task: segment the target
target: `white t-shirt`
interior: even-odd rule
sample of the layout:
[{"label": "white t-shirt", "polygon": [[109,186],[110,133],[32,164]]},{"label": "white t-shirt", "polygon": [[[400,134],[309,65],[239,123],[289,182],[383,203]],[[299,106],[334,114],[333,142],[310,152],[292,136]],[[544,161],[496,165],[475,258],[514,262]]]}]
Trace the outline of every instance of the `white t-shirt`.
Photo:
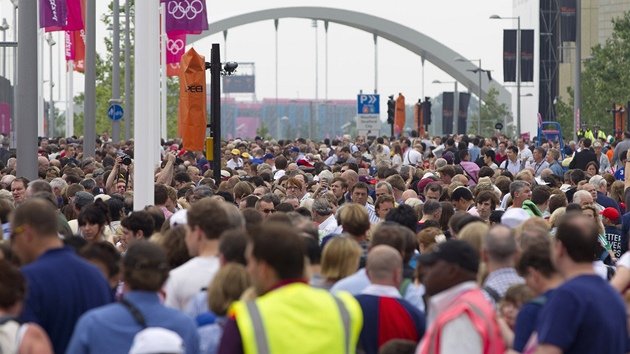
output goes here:
[{"label": "white t-shirt", "polygon": [[421,163],[422,161],[422,154],[416,150],[412,148],[408,148],[405,152],[403,156],[403,165],[409,165],[416,166],[416,165]]},{"label": "white t-shirt", "polygon": [[219,269],[220,263],[218,257],[194,257],[182,265],[170,271],[169,276],[164,288],[166,295],[165,305],[169,307],[175,308],[183,312],[187,310],[189,303],[198,292],[203,288],[207,288]]},{"label": "white t-shirt", "polygon": [[519,157],[518,159],[522,161],[525,157],[527,160],[525,161],[529,162],[533,161],[533,156],[532,152],[529,148],[525,147],[524,149],[519,151]]}]

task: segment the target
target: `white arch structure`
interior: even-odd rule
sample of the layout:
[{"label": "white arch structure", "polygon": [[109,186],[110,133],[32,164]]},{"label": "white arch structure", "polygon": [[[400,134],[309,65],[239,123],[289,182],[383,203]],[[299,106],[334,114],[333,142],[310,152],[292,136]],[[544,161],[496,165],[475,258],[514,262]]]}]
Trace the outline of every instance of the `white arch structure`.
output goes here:
[{"label": "white arch structure", "polygon": [[[479,68],[469,61],[454,61],[458,57],[465,58],[448,47],[418,31],[395,22],[374,16],[350,10],[322,7],[282,7],[251,12],[232,16],[209,23],[209,29],[198,35],[189,35],[189,41],[196,41],[217,33],[239,26],[256,22],[284,18],[302,18],[327,21],[359,29],[379,36],[395,43],[424,58],[451,76],[470,90],[475,96],[479,91],[479,75],[469,71]],[[495,81],[488,82],[486,75],[482,75],[482,100],[486,99],[490,87],[494,87],[499,92],[498,99],[499,103],[504,103],[511,107],[512,101],[510,92]]]}]

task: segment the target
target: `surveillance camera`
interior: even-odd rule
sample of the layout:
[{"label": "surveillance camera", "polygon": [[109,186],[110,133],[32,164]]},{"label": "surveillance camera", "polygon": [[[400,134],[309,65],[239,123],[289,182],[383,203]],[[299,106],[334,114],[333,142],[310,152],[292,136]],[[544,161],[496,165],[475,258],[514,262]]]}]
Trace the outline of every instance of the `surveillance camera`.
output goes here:
[{"label": "surveillance camera", "polygon": [[230,75],[235,72],[238,66],[238,63],[236,62],[227,62],[224,66],[224,71],[229,75]]}]

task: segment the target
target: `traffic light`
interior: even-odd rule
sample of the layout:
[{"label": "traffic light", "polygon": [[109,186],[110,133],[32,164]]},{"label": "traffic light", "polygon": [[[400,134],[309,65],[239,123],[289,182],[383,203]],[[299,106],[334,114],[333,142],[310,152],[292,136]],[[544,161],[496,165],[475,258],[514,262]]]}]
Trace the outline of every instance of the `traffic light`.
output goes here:
[{"label": "traffic light", "polygon": [[423,106],[424,111],[423,113],[424,123],[426,126],[430,125],[432,123],[431,112],[431,106],[430,97],[425,97],[425,103],[424,101]]},{"label": "traffic light", "polygon": [[395,110],[395,104],[394,96],[390,94],[387,104],[387,123],[390,124],[394,124]]}]

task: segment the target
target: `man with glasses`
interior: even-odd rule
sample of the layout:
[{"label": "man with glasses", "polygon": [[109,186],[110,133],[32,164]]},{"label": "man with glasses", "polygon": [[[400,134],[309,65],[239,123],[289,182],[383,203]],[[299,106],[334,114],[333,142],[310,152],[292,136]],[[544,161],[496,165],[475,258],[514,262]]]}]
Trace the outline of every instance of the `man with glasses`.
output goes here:
[{"label": "man with glasses", "polygon": [[271,215],[276,212],[275,206],[273,202],[273,196],[270,194],[266,194],[262,196],[259,199],[256,203],[255,207],[261,214],[263,218],[267,218]]}]

